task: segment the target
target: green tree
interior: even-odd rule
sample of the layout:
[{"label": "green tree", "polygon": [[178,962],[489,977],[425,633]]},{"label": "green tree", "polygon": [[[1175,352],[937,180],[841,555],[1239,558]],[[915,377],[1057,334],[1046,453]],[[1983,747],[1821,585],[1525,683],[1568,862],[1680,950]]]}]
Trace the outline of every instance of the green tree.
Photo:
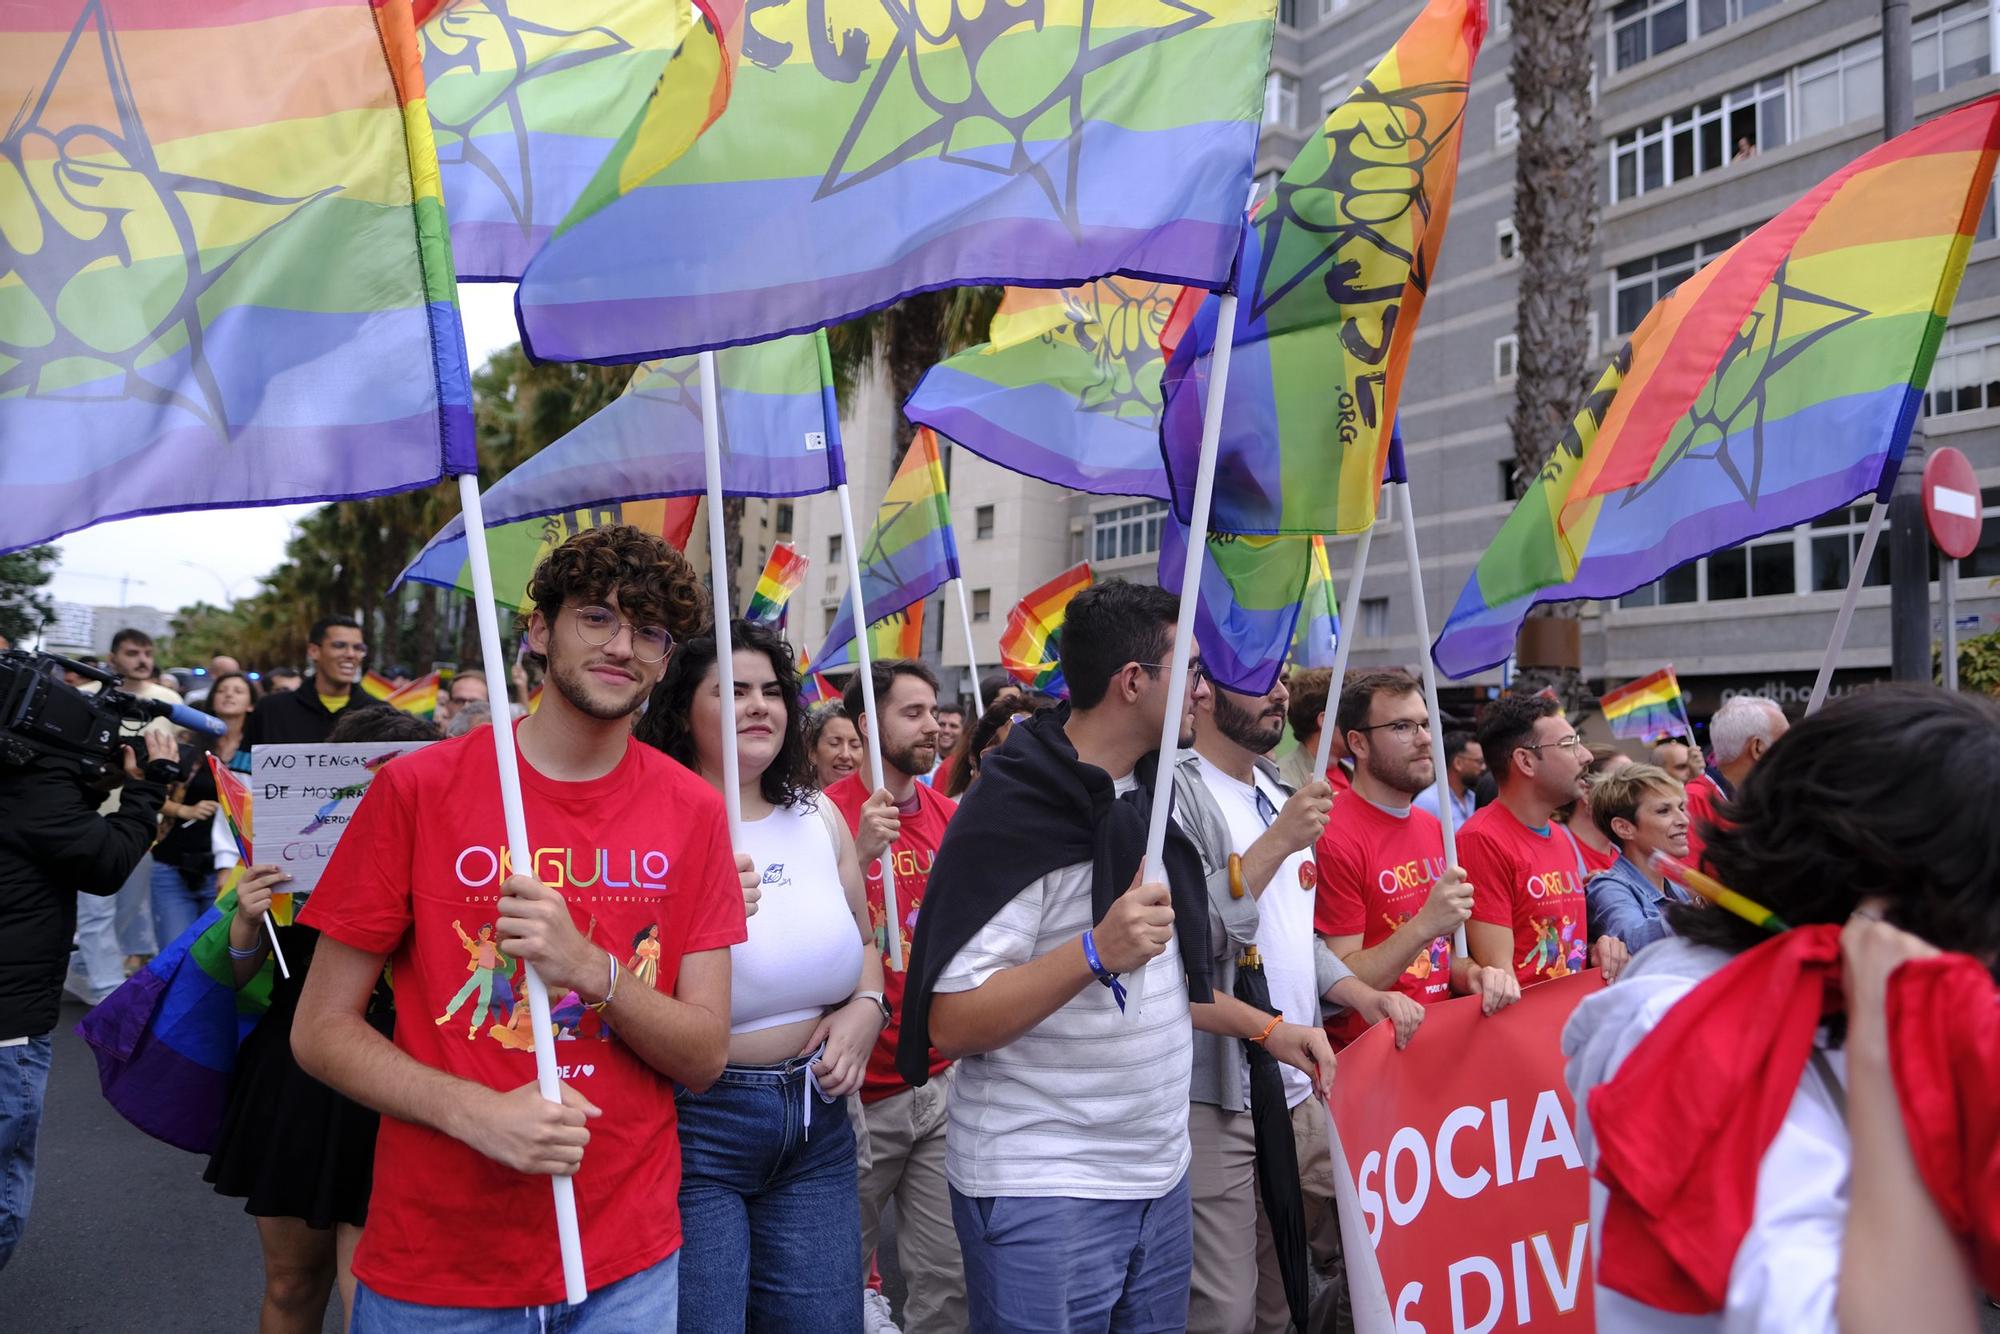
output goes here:
[{"label": "green tree", "polygon": [[43,625],[54,617],[53,603],[45,591],[52,577],[58,549],[50,544],[26,548],[0,556],[0,635],[17,646],[39,633]]},{"label": "green tree", "polygon": [[993,287],[949,287],[912,296],[827,331],[839,400],[845,405],[868,370],[879,360],[886,370],[891,397],[897,408],[892,466],[898,465],[914,434],[914,428],[901,414],[901,407],[931,366],[967,346],[985,341],[1003,289]]}]

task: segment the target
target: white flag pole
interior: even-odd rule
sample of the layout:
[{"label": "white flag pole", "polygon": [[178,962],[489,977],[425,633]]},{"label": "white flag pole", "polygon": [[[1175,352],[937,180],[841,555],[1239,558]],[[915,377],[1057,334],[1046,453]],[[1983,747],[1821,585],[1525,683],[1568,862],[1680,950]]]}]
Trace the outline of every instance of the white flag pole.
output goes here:
[{"label": "white flag pole", "polygon": [[714,351],[703,351],[698,359],[706,487],[707,522],[711,571],[711,592],[720,702],[720,745],[723,776],[722,787],[732,852],[740,846],[741,796],[735,717],[730,575],[726,562],[726,539],[719,439],[720,427]]},{"label": "white flag pole", "polygon": [[1358,609],[1371,547],[1374,528],[1372,524],[1358,535],[1354,553],[1354,564],[1345,598],[1341,605],[1342,623],[1336,638],[1335,654],[1313,771],[1315,779],[1325,779],[1330,766],[1332,741],[1337,729],[1336,719],[1343,684],[1358,623]]},{"label": "white flag pole", "polygon": [[975,703],[974,720],[984,713],[985,705],[980,685],[976,646],[974,640],[969,602],[963,575],[954,578],[960,607],[968,657],[968,669],[972,684],[972,692]]},{"label": "white flag pole", "polygon": [[1824,704],[1838,656],[1843,646],[1888,510],[1887,504],[1878,499],[1874,503],[1855,558],[1834,626],[1805,711],[1806,717],[1815,714]]},{"label": "white flag pole", "polygon": [[[1209,374],[1210,393],[1204,407],[1203,430],[1183,563],[1182,585],[1171,664],[1167,666],[1167,697],[1161,732],[1144,863],[1146,879],[1153,883],[1167,883],[1164,850],[1174,774],[1177,767],[1180,734],[1186,706],[1189,665],[1195,649],[1195,622],[1206,552],[1223,409],[1233,345],[1238,298],[1233,292],[1220,296],[1216,341]],[[1126,1020],[1134,1021],[1143,1004],[1146,970],[1143,966],[1134,972],[1127,987]]]},{"label": "white flag pole", "polygon": [[[1434,779],[1439,795],[1438,816],[1441,827],[1445,867],[1457,867],[1455,819],[1446,767],[1443,720],[1438,695],[1436,667],[1430,652],[1431,636],[1421,570],[1411,487],[1406,479],[1393,484],[1398,497],[1419,647],[1424,697],[1430,721],[1430,747],[1434,765]],[[1465,929],[1462,924],[1454,931],[1454,946],[1459,956],[1469,958]]]},{"label": "white flag pole", "polygon": [[[476,473],[458,476],[482,656],[489,681],[507,681],[507,662],[502,652],[481,497]],[[514,873],[533,874],[532,846],[528,838],[512,721],[506,714],[496,714],[492,728],[506,832]],[[587,1295],[573,1180],[569,1176],[551,1176],[559,1247],[567,1303],[573,1306],[583,1302]],[[537,1083],[542,1097],[551,1103],[561,1103],[548,992],[533,963],[523,967],[530,1008]]]},{"label": "white flag pole", "polygon": [[[854,631],[854,657],[857,665],[865,715],[872,791],[884,789],[885,784],[880,735],[858,549],[849,486],[843,478],[836,489],[842,525],[843,547],[849,582],[849,598]],[[885,933],[890,967],[897,972],[905,971],[891,850],[885,850],[879,862],[885,918]]]}]

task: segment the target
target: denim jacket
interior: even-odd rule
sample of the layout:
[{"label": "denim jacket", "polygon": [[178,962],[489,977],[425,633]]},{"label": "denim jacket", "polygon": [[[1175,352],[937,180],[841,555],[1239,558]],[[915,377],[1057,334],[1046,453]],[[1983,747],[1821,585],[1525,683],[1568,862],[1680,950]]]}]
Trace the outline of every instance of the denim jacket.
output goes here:
[{"label": "denim jacket", "polygon": [[1663,917],[1665,905],[1685,901],[1670,883],[1665,889],[1656,888],[1633,861],[1622,853],[1615,865],[1594,875],[1585,886],[1591,939],[1606,935],[1620,939],[1634,955],[1645,946],[1673,934]]}]

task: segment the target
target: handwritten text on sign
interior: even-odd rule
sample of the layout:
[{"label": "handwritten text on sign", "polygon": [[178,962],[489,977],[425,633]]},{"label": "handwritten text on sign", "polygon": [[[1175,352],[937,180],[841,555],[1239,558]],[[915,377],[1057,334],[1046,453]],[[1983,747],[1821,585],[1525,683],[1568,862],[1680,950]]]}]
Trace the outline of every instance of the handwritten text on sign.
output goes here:
[{"label": "handwritten text on sign", "polygon": [[[1358,1207],[1358,1238],[1372,1249],[1387,1305],[1385,1328],[1397,1334],[1491,1334],[1512,1330],[1592,1330],[1588,1180],[1574,1133],[1573,1108],[1561,1074],[1560,1031],[1576,1004],[1602,984],[1593,972],[1529,988],[1521,1003],[1488,1020],[1474,997],[1432,1006],[1410,1047],[1396,1052],[1387,1025],[1379,1025],[1342,1053],[1331,1106]],[[1357,1282],[1357,1325],[1367,1330],[1364,1297]]]},{"label": "handwritten text on sign", "polygon": [[293,878],[288,890],[300,896],[311,892],[359,802],[381,767],[395,756],[431,743],[423,742],[264,745],[253,748],[250,784],[258,834],[254,850],[258,861],[278,865]]}]

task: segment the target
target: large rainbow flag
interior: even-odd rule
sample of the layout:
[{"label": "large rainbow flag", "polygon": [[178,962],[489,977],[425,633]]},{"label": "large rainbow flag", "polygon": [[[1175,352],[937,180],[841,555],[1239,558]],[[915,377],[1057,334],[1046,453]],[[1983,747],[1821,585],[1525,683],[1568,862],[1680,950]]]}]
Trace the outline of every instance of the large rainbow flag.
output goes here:
[{"label": "large rainbow flag", "polygon": [[810,561],[788,544],[780,543],[773,546],[744,615],[745,620],[755,624],[776,625],[782,617],[791,597],[803,583]]},{"label": "large rainbow flag", "polygon": [[1670,665],[1602,694],[1598,702],[1613,736],[1650,743],[1677,735],[1692,740],[1693,733],[1674,669]]},{"label": "large rainbow flag", "polygon": [[752,341],[836,323],[918,291],[966,283],[1063,284],[1116,273],[1220,287],[1233,266],[1258,138],[1275,0],[1061,0],[928,11],[878,0],[821,0],[751,8],[727,109],[679,158],[657,172],[604,174],[526,269],[517,304],[525,345],[541,360],[616,362]]},{"label": "large rainbow flag", "polygon": [[[677,550],[685,551],[700,504],[700,497],[688,496],[582,506],[512,523],[487,527],[487,543],[496,597],[500,604],[524,613],[534,609],[526,591],[534,571],[549,551],[580,531],[626,523],[661,538]],[[462,536],[452,543],[438,546],[420,557],[421,572],[414,566],[401,577],[448,588],[470,598],[474,591],[467,547]]]},{"label": "large rainbow flag", "polygon": [[1091,585],[1093,576],[1089,564],[1083,561],[1027,594],[1011,610],[999,643],[1002,666],[1017,682],[1054,698],[1068,698],[1068,688],[1061,666],[1060,637],[1068,606],[1077,594]]},{"label": "large rainbow flag", "polygon": [[423,62],[454,251],[461,280],[517,280],[531,257],[580,199],[607,159],[637,144],[644,115],[655,115],[660,102],[698,87],[710,114],[688,116],[685,122],[696,134],[719,113],[727,94],[729,61],[723,34],[731,21],[740,29],[741,3],[700,5],[641,0],[416,0]]},{"label": "large rainbow flag", "polygon": [[371,495],[417,487],[476,467],[464,348],[410,0],[121,0],[9,5],[0,14],[0,98],[11,120],[0,140],[0,191],[7,243],[0,271],[0,552],[99,522],[138,514]]},{"label": "large rainbow flag", "polygon": [[[919,429],[890,483],[860,555],[863,604],[871,629],[871,651],[878,651],[891,636],[898,651],[883,656],[913,657],[921,647],[921,601],[960,573],[937,437],[928,427]],[[852,662],[849,646],[854,636],[852,592],[843,594],[839,609],[815,660],[820,670],[831,670]],[[898,621],[891,618],[914,606],[914,614]],[[877,633],[873,628],[888,620],[893,628]]]},{"label": "large rainbow flag", "polygon": [[1813,518],[1872,492],[1885,499],[1896,476],[1990,186],[2000,134],[2000,97],[1988,97],[1917,127],[1861,156],[1691,277],[1651,311],[1618,354],[1479,563],[1432,649],[1439,670],[1459,678],[1505,661],[1528,609],[1539,602],[1618,597],[1701,555]]},{"label": "large rainbow flag", "polygon": [[[701,494],[706,486],[698,357],[686,356],[641,365],[619,398],[492,485],[483,495],[488,528],[613,504]],[[829,361],[823,333],[723,351],[715,356],[724,490],[732,495],[793,496],[830,490],[845,478]],[[468,585],[463,516],[453,518],[398,577],[450,587]]]},{"label": "large rainbow flag", "polygon": [[[1309,536],[1358,532],[1372,525],[1409,350],[1441,249],[1456,180],[1469,84],[1486,24],[1485,0],[1430,0],[1394,46],[1309,141],[1245,233],[1233,353],[1223,415],[1210,531]],[[1189,517],[1221,299],[1191,290],[1182,300],[1203,303],[1186,337],[1174,348],[1164,382],[1162,442],[1176,513]]]},{"label": "large rainbow flag", "polygon": [[1007,288],[992,324],[989,341],[932,367],[904,407],[906,417],[1009,469],[1078,491],[1168,498],[1159,445],[1163,335],[1182,287],[1114,276],[1070,289]]}]

